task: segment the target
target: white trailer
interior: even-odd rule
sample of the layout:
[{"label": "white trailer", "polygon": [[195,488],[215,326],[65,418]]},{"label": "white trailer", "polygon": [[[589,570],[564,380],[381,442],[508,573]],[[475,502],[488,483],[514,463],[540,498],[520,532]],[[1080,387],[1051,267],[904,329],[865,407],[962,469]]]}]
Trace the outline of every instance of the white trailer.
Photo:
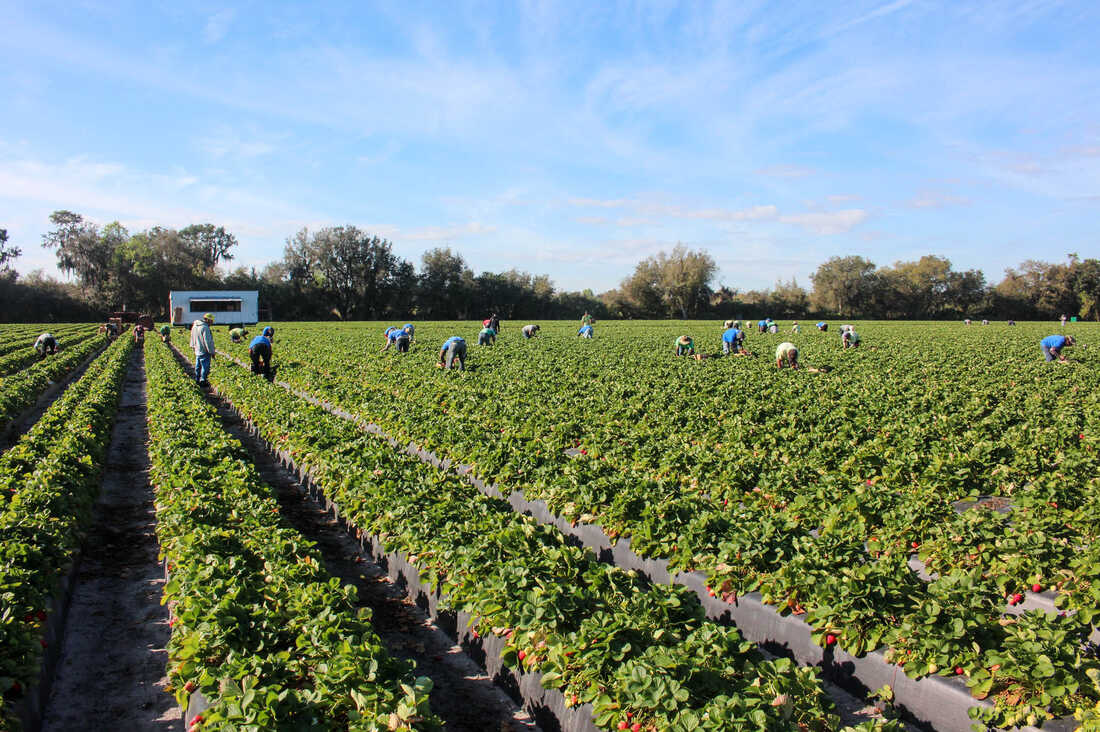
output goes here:
[{"label": "white trailer", "polygon": [[172,324],[178,326],[189,326],[196,320],[202,318],[205,313],[213,313],[215,325],[249,325],[258,323],[258,291],[242,291],[213,290],[209,291],[171,291],[169,299],[169,312]]}]

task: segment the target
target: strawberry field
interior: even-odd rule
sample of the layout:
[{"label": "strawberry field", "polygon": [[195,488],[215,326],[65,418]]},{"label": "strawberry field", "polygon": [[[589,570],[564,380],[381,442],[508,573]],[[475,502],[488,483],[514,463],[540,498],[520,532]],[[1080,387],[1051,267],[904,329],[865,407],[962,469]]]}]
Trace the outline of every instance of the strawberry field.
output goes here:
[{"label": "strawberry field", "polygon": [[[329,507],[370,555],[410,569],[409,587],[440,619],[450,617],[460,641],[564,729],[688,730],[709,729],[832,730],[843,726],[831,699],[836,683],[934,728],[1099,728],[1100,561],[1096,541],[1100,477],[1100,325],[1073,323],[1069,363],[1046,363],[1037,343],[1058,324],[857,323],[862,347],[844,350],[837,332],[748,333],[746,357],[675,357],[674,340],[686,333],[707,356],[721,354],[721,323],[597,322],[594,339],[579,339],[576,323],[545,323],[531,340],[507,322],[494,346],[476,346],[476,323],[418,323],[410,352],[382,351],[385,323],[276,324],[274,383],[248,373],[248,349],[218,328],[211,397],[198,388],[173,350],[151,336],[144,348],[150,472],[171,625],[167,678],[194,729],[432,729],[447,723],[429,709],[433,684],[387,651],[351,592],[326,572],[319,549],[285,523],[273,494],[241,445],[224,431],[210,400],[224,404]],[[4,452],[1,688],[9,705],[34,684],[45,649],[36,644],[68,557],[77,552],[131,346],[125,338],[111,346],[16,445]],[[465,371],[437,369],[440,343],[457,334],[470,343]],[[88,327],[57,327],[63,355],[102,346]],[[799,347],[802,369],[776,369],[774,349],[788,339]],[[188,358],[185,330],[175,332],[172,344]],[[33,400],[38,387],[29,380],[18,404]],[[878,715],[864,729],[893,725]]]}]

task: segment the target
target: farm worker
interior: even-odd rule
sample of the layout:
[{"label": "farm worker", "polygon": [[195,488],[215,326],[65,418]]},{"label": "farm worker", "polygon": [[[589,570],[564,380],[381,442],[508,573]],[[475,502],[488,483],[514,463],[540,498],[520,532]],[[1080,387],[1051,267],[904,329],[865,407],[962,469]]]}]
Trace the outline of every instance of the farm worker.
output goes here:
[{"label": "farm worker", "polygon": [[971,325],[971,320],[970,318],[966,318],[965,320],[964,318],[964,325],[968,326]]},{"label": "farm worker", "polygon": [[765,333],[768,327],[768,323],[766,319],[758,321],[757,325],[759,333]]},{"label": "farm worker", "polygon": [[772,334],[778,333],[778,325],[774,322],[770,322],[768,328],[768,332]]},{"label": "farm worker", "polygon": [[582,325],[590,325],[594,322],[592,317],[588,311],[584,311],[586,312],[582,315],[581,322]]},{"label": "farm worker", "polygon": [[823,332],[827,332],[828,328],[827,322],[819,321],[816,325],[819,331]]},{"label": "farm worker", "polygon": [[983,319],[982,321],[982,325],[984,326],[988,326],[990,323],[991,322],[987,319]]},{"label": "farm worker", "polygon": [[170,340],[171,330],[171,326],[167,325],[162,325],[159,331],[163,342],[168,343]]},{"label": "farm worker", "polygon": [[497,314],[493,312],[489,317],[482,321],[483,327],[490,328],[496,333],[500,333],[500,320]]},{"label": "farm worker", "polygon": [[722,338],[723,354],[738,353],[743,349],[744,333],[736,327],[730,327],[723,333]]},{"label": "farm worker", "polygon": [[58,347],[56,339],[50,332],[44,332],[38,337],[34,343],[34,348],[43,359],[47,354],[56,354]]},{"label": "farm worker", "polygon": [[252,339],[249,345],[249,354],[251,362],[251,373],[256,374],[261,374],[270,380],[271,374],[272,342],[267,336],[262,334]]},{"label": "farm worker", "polygon": [[1014,326],[1016,325],[1015,321],[1010,319],[1007,324],[1010,326]]},{"label": "farm worker", "polygon": [[591,324],[585,324],[578,330],[578,335],[582,338],[590,339],[594,336],[594,332],[593,328]]},{"label": "farm worker", "polygon": [[396,345],[397,338],[403,333],[402,329],[395,326],[390,326],[384,332],[386,342],[384,346],[381,350],[384,351],[388,350],[391,346]]},{"label": "farm worker", "polygon": [[135,344],[140,345],[144,345],[144,338],[145,332],[144,328],[140,323],[134,326],[133,335]]},{"label": "farm worker", "polygon": [[853,329],[851,329],[842,333],[842,344],[845,349],[850,348],[855,348],[859,347],[861,340],[860,335]]},{"label": "farm worker", "polygon": [[1041,342],[1041,349],[1046,361],[1052,361],[1056,359],[1061,362],[1067,362],[1062,350],[1066,347],[1071,347],[1077,344],[1072,336],[1056,335],[1046,336]]},{"label": "farm worker", "polygon": [[692,338],[687,335],[681,335],[675,342],[675,352],[676,356],[681,356],[686,355],[691,356],[695,355],[695,351]]},{"label": "farm worker", "polygon": [[210,326],[214,321],[214,315],[210,313],[205,313],[201,320],[195,320],[191,327],[190,346],[195,351],[195,367],[196,379],[200,386],[207,386],[211,363],[215,355],[215,345]]},{"label": "farm worker", "polygon": [[229,334],[230,338],[233,343],[240,343],[246,335],[247,335],[248,331],[241,327],[230,329]]},{"label": "farm worker", "polygon": [[465,340],[459,336],[454,336],[445,341],[440,350],[438,367],[449,369],[453,368],[455,362],[457,359],[459,369],[464,370],[467,348]]},{"label": "farm worker", "polygon": [[798,359],[799,353],[797,348],[793,343],[787,342],[783,342],[777,347],[776,354],[776,362],[777,368],[782,369],[785,364],[794,369],[798,369]]},{"label": "farm worker", "polygon": [[842,338],[845,332],[853,330],[855,328],[851,325],[849,324],[845,324],[840,326],[840,330],[842,335]]},{"label": "farm worker", "polygon": [[407,323],[403,326],[402,331],[407,334],[410,341],[415,339],[415,326],[411,323]]},{"label": "farm worker", "polygon": [[394,342],[399,353],[408,353],[412,339],[412,338],[409,332],[403,329],[398,333]]},{"label": "farm worker", "polygon": [[1061,326],[1064,330],[1067,320],[1067,316],[1063,313],[1060,318]]},{"label": "farm worker", "polygon": [[536,324],[529,324],[524,326],[521,330],[522,334],[525,339],[529,339],[533,337],[537,334],[540,329],[540,326]]},{"label": "farm worker", "polygon": [[274,342],[274,335],[275,333],[274,328],[270,326],[266,326],[262,331],[262,335],[266,337],[269,341]]},{"label": "farm worker", "polygon": [[799,334],[800,332],[800,326],[798,322],[799,321],[794,321],[793,326],[792,324],[791,332],[795,334]]},{"label": "farm worker", "polygon": [[494,345],[496,340],[496,332],[491,326],[486,326],[478,333],[478,344],[479,346],[483,345],[488,346]]}]

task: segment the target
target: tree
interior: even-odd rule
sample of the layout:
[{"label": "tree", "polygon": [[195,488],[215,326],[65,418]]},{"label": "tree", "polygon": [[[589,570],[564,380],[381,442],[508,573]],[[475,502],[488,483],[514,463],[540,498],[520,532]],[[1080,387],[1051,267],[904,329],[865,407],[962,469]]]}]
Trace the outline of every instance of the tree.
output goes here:
[{"label": "tree", "polygon": [[811,298],[814,306],[824,311],[835,313],[840,316],[852,316],[862,311],[873,293],[875,284],[874,280],[875,264],[859,256],[833,257],[822,263],[811,277],[813,288]]},{"label": "tree", "polygon": [[1090,258],[1076,263],[1074,281],[1074,287],[1080,306],[1077,314],[1082,318],[1100,321],[1100,260]]},{"label": "tree", "polygon": [[215,227],[212,223],[191,225],[179,231],[179,238],[182,244],[187,247],[206,270],[214,270],[221,261],[230,261],[234,258],[230,251],[238,243],[234,235],[228,232],[221,226]]},{"label": "tree", "polygon": [[678,243],[669,254],[662,252],[639,263],[633,275],[623,282],[622,290],[645,314],[676,315],[685,319],[695,314],[709,302],[711,291],[709,286],[714,277],[717,268],[713,258],[704,250],[692,251]]},{"label": "tree", "polygon": [[417,298],[418,314],[424,317],[447,318],[466,318],[469,313],[474,277],[462,256],[454,252],[449,247],[429,249],[421,256],[421,270],[418,280],[419,292]]},{"label": "tree", "polygon": [[75,274],[79,282],[96,297],[102,297],[112,271],[114,237],[106,238],[100,236],[98,228],[90,222],[86,222],[81,215],[65,210],[59,210],[50,214],[50,221],[56,228],[43,236],[43,247],[55,249],[59,267],[63,272]]},{"label": "tree", "polygon": [[392,246],[388,241],[367,234],[354,226],[325,227],[311,235],[305,228],[287,242],[286,260],[293,277],[305,287],[312,285],[331,303],[337,316],[345,320],[364,315],[375,317],[395,288],[395,277],[399,271],[400,261],[392,252]]},{"label": "tree", "polygon": [[809,297],[805,289],[798,285],[796,279],[792,278],[787,284],[778,279],[771,294],[770,300],[778,315],[782,317],[796,317],[804,315],[808,311]]},{"label": "tree", "polygon": [[13,246],[9,247],[7,244],[8,240],[8,233],[6,229],[0,229],[0,277],[14,277],[15,273],[8,263],[21,255],[21,248]]}]

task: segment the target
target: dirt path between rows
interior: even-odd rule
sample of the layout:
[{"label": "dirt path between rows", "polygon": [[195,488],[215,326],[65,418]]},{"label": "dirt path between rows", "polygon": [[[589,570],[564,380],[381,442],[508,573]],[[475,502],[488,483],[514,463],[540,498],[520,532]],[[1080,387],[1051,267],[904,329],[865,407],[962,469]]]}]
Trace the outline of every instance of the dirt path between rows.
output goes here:
[{"label": "dirt path between rows", "polygon": [[181,729],[180,712],[171,695],[165,692],[167,653],[165,649],[170,633],[166,608],[160,605],[164,572],[158,559],[153,492],[148,476],[145,373],[141,350],[135,352],[129,365],[93,520],[84,544],[80,566],[74,585],[61,654],[42,728],[46,732],[76,730],[125,730],[132,732]]},{"label": "dirt path between rows", "polygon": [[211,394],[210,398],[217,407],[225,428],[247,448],[263,480],[276,488],[283,518],[304,536],[317,543],[323,555],[327,571],[345,584],[356,587],[359,605],[371,608],[373,626],[392,656],[415,662],[417,674],[430,677],[434,684],[430,697],[433,711],[444,721],[446,729],[458,732],[515,732],[538,729],[530,717],[449,637],[426,617],[424,613],[406,598],[404,591],[392,582],[377,563],[361,554],[360,547],[328,512],[310,498],[296,476],[282,466],[258,439],[250,434],[236,414],[220,399]]}]

